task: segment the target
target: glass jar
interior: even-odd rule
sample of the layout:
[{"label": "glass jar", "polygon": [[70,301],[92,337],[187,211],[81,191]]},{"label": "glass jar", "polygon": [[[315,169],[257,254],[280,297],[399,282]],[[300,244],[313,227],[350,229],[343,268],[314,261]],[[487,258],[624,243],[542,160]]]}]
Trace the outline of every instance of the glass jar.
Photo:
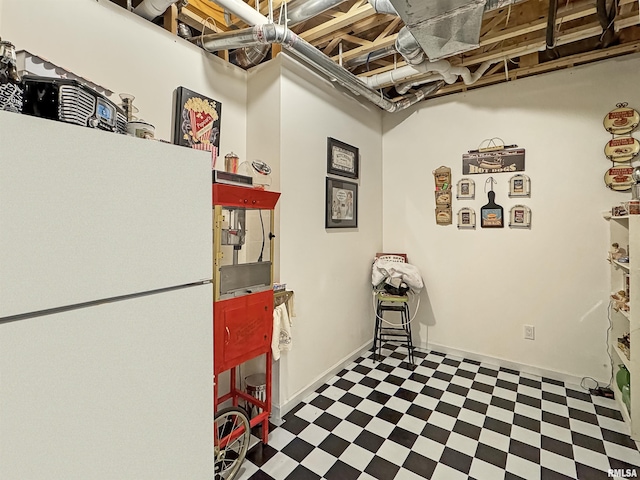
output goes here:
[{"label": "glass jar", "polygon": [[630,374],[625,365],[619,365],[619,370],[616,375],[616,382],[619,389],[622,393],[624,386],[630,386]]}]

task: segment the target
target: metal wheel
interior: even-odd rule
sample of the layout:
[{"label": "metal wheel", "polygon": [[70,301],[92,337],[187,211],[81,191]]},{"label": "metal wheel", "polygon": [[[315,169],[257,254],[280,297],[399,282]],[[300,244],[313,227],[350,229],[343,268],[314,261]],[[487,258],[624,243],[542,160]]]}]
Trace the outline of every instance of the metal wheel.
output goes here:
[{"label": "metal wheel", "polygon": [[235,478],[245,458],[250,441],[251,433],[249,419],[244,410],[237,407],[230,407],[220,410],[215,414],[214,423],[214,468],[215,480],[231,480]]}]

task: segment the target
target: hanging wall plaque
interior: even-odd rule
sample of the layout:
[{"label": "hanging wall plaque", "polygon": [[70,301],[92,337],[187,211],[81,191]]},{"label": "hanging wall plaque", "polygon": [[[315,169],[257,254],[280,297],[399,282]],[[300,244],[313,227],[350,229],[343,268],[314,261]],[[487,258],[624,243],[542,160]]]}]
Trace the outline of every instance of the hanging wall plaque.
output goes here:
[{"label": "hanging wall plaque", "polygon": [[480,211],[480,226],[483,228],[504,228],[504,211],[501,206],[495,202],[496,196],[495,192],[493,190],[493,184],[497,182],[490,176],[485,183],[485,191],[487,182],[491,189],[487,194],[488,201],[486,205],[483,205]]},{"label": "hanging wall plaque", "polygon": [[530,180],[528,176],[520,174],[512,176],[509,183],[510,184],[509,197],[530,197]]},{"label": "hanging wall plaque", "polygon": [[436,206],[450,206],[451,202],[451,190],[449,189],[444,190],[440,189],[442,190],[436,190],[435,195]]},{"label": "hanging wall plaque", "polygon": [[640,142],[632,136],[626,136],[622,137],[618,137],[611,140],[605,145],[604,152],[606,157],[614,162],[627,162],[632,160],[640,151]]},{"label": "hanging wall plaque", "polygon": [[488,203],[481,207],[481,228],[504,228],[503,207],[495,203],[495,193],[493,190],[493,183],[496,183],[492,177],[489,177],[484,185],[486,190],[486,184],[489,183],[491,190],[487,193],[488,197]]},{"label": "hanging wall plaque", "polygon": [[452,225],[452,218],[451,207],[448,206],[444,207],[438,206],[440,207],[436,207],[435,213],[436,217],[436,223],[439,225]]},{"label": "hanging wall plaque", "polygon": [[447,189],[451,184],[451,170],[449,167],[441,166],[432,172],[434,176],[436,190],[441,189]]},{"label": "hanging wall plaque", "polygon": [[522,205],[514,205],[510,210],[510,217],[509,228],[531,228],[531,211],[528,206]]},{"label": "hanging wall plaque", "polygon": [[475,199],[475,182],[471,179],[467,178],[463,178],[457,182],[457,199]]},{"label": "hanging wall plaque", "polygon": [[459,210],[457,215],[458,219],[458,229],[475,229],[476,227],[475,211],[471,208],[463,208]]},{"label": "hanging wall plaque", "polygon": [[610,133],[618,135],[629,133],[635,129],[640,121],[640,116],[636,110],[629,108],[627,103],[620,103],[616,104],[617,108],[608,113],[603,120],[604,128]]},{"label": "hanging wall plaque", "polygon": [[626,166],[624,167],[614,167],[607,170],[604,176],[604,180],[607,187],[615,191],[629,191],[636,182],[634,181],[632,176],[634,168],[630,166]]}]

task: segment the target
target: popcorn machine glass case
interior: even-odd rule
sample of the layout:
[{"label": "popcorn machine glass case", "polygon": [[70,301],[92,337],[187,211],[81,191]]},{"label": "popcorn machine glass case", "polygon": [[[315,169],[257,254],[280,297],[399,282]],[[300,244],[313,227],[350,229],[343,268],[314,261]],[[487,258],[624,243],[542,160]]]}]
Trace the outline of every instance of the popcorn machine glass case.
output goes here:
[{"label": "popcorn machine glass case", "polygon": [[[273,322],[273,250],[274,210],[280,193],[216,183],[213,187],[214,291],[214,372],[215,376],[230,369],[230,392],[218,398],[217,381],[214,387],[214,406],[231,399],[235,406],[241,398],[255,405],[262,411],[250,421],[252,426],[262,423],[263,443],[267,442],[269,416],[271,401],[271,342]],[[239,387],[236,377],[237,366],[263,353],[266,359],[266,400],[262,402],[242,391]]]}]

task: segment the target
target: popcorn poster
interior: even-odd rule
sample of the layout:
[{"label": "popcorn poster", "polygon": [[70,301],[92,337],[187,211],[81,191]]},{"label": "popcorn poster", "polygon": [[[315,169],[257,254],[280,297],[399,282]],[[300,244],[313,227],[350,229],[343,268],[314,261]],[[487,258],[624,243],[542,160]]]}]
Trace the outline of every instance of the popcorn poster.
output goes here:
[{"label": "popcorn poster", "polygon": [[174,133],[173,144],[185,146],[200,150],[210,151],[212,155],[211,165],[213,170],[218,154],[220,138],[221,103],[183,87],[177,87],[176,96],[174,124]]}]

